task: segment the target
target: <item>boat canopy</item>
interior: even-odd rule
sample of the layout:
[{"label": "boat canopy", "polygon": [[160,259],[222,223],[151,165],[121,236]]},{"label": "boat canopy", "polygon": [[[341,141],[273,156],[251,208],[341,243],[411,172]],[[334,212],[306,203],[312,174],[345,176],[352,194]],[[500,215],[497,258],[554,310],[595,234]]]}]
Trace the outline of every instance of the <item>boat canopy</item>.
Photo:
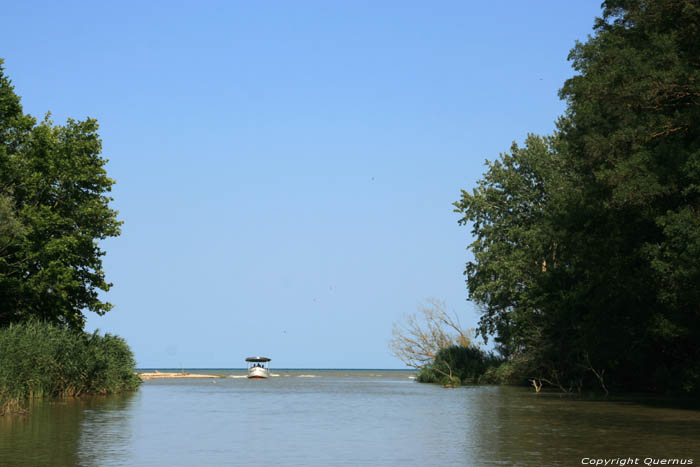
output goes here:
[{"label": "boat canopy", "polygon": [[271,361],[271,359],[266,357],[250,357],[246,358],[247,363],[248,362],[267,362]]}]

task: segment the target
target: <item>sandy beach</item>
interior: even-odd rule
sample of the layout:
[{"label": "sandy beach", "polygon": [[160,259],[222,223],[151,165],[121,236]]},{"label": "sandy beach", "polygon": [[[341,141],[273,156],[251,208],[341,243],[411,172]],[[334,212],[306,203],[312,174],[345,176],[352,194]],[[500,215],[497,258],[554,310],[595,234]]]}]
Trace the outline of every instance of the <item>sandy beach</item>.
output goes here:
[{"label": "sandy beach", "polygon": [[220,378],[221,376],[201,374],[194,374],[183,372],[161,372],[157,371],[151,372],[144,372],[138,373],[142,380],[160,379],[169,378]]}]

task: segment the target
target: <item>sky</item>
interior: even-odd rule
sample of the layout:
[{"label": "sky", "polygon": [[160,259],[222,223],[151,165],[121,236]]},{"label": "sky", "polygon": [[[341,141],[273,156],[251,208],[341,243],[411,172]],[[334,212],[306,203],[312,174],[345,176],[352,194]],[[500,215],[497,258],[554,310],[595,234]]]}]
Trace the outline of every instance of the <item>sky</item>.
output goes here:
[{"label": "sky", "polygon": [[549,134],[566,107],[556,93],[573,72],[566,57],[576,41],[585,41],[600,10],[600,1],[464,2],[465,1],[295,1],[11,2],[3,6],[0,33],[0,56],[27,113],[40,118],[49,110],[55,123],[90,117],[98,119],[108,175],[115,180],[112,205],[123,222],[121,236],[103,241],[105,274],[114,287],[104,296],[115,308],[101,317],[87,311],[87,329],[122,335],[130,345],[140,368],[241,368],[247,355],[271,356],[271,368],[405,368],[389,349],[393,323],[416,311],[429,297],[443,301],[466,327],[476,327],[480,312],[468,298],[463,272],[470,255],[471,229],[459,225],[453,206],[462,189],[472,190],[483,173],[485,159],[493,160],[529,133]]}]

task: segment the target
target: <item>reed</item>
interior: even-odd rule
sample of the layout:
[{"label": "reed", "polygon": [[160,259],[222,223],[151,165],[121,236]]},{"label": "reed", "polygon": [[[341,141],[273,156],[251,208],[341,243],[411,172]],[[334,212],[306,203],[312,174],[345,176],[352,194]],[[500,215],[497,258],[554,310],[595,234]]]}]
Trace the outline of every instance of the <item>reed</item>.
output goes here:
[{"label": "reed", "polygon": [[33,321],[13,325],[0,329],[0,415],[23,410],[32,398],[44,398],[74,397],[90,394],[108,394],[137,389],[141,381],[135,373],[135,363],[132,352],[122,338],[110,334],[100,335],[97,330],[91,334],[44,322]]}]

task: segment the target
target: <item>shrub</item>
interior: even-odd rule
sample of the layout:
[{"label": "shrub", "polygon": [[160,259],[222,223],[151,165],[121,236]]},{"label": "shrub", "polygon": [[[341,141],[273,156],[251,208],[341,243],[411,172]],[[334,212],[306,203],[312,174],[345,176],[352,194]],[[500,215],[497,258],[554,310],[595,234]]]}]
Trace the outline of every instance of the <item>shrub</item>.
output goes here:
[{"label": "shrub", "polygon": [[438,383],[450,386],[457,386],[464,383],[477,383],[482,375],[501,362],[499,358],[475,346],[464,347],[460,346],[450,346],[440,350],[432,363],[421,369],[417,377],[417,381],[425,383]]},{"label": "shrub", "polygon": [[513,384],[511,385],[523,384],[526,382],[526,378],[517,362],[513,361],[502,361],[501,363],[488,369],[479,379],[479,384],[494,384],[498,385],[505,384]]},{"label": "shrub", "polygon": [[123,339],[109,334],[101,336],[97,331],[91,334],[43,322],[32,321],[27,323],[13,324],[0,330],[0,414],[20,410],[31,398],[80,396],[87,394],[107,394],[138,389],[140,381],[134,370],[135,362],[131,351]]}]

